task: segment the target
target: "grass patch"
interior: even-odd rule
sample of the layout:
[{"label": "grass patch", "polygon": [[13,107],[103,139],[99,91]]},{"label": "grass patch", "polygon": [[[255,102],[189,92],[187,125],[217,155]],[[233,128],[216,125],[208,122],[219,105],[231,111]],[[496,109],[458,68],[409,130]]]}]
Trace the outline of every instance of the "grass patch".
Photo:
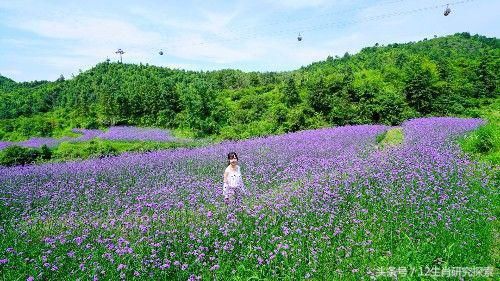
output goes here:
[{"label": "grass patch", "polygon": [[205,146],[211,144],[210,140],[205,139],[195,140],[184,139],[176,141],[165,142],[151,141],[129,141],[107,140],[96,138],[88,141],[78,142],[65,141],[61,143],[57,146],[52,148],[45,147],[40,149],[34,148],[27,148],[16,146],[12,146],[0,151],[0,165],[8,166],[21,165],[33,163],[56,162],[71,160],[80,160],[92,158],[99,158],[118,155],[127,152],[148,152],[157,150],[181,148],[181,147],[192,148]]},{"label": "grass patch", "polygon": [[[498,97],[488,105],[480,108],[474,111],[474,115],[483,119],[486,120],[486,124],[467,134],[460,138],[458,142],[464,152],[472,156],[480,162],[484,162],[491,163],[494,167],[498,167],[500,160],[500,100]],[[500,242],[500,225],[498,220],[494,220],[491,226],[491,245],[489,253],[493,261],[497,263],[500,258],[500,251],[498,246]],[[494,177],[498,180],[500,175],[497,169],[493,169]],[[498,204],[495,204],[495,213],[498,213]]]},{"label": "grass patch", "polygon": [[498,123],[488,123],[480,127],[471,133],[463,137],[460,142],[461,146],[464,151],[473,155],[479,159],[490,162],[497,165],[500,163],[500,128]]},{"label": "grass patch", "polygon": [[482,108],[477,111],[477,115],[486,120],[486,124],[459,139],[459,143],[463,151],[472,155],[477,159],[481,161],[485,161],[497,165],[500,163],[500,99],[497,99],[488,106]]},{"label": "grass patch", "polygon": [[384,148],[390,146],[396,146],[402,144],[404,138],[403,131],[401,127],[397,127],[386,131],[381,134],[377,135],[376,140],[377,144],[378,143],[379,147]]},{"label": "grass patch", "polygon": [[125,152],[147,152],[156,150],[177,148],[184,147],[198,147],[206,144],[200,141],[185,141],[179,142],[175,141],[169,142],[143,141],[127,141],[105,140],[96,138],[92,140],[83,142],[64,142],[54,149],[52,160],[59,160],[84,159],[90,158],[118,155]]}]

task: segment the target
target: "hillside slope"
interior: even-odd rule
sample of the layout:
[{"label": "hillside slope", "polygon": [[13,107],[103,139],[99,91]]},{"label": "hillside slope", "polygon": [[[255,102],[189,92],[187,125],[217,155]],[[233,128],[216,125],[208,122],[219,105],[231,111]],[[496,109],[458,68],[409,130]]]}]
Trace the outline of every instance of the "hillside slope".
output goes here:
[{"label": "hillside slope", "polygon": [[294,71],[287,72],[247,73],[237,70],[226,70],[203,72],[176,70],[154,66],[103,62],[69,80],[59,79],[53,82],[13,83],[7,79],[0,79],[0,140],[19,140],[34,136],[54,136],[74,127],[94,128],[115,125],[155,126],[172,129],[190,136],[214,136],[227,139],[273,134],[335,125],[376,123],[395,125],[409,118],[424,116],[473,116],[473,109],[499,96],[500,39],[461,33],[454,35],[415,42],[368,47],[354,55],[346,54],[342,57],[331,57]]}]

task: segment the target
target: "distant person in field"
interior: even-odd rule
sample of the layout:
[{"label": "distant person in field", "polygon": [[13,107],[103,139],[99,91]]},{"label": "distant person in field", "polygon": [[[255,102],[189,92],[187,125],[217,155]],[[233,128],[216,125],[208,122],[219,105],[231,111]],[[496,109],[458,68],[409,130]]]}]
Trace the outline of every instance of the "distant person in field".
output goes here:
[{"label": "distant person in field", "polygon": [[240,170],[240,166],[238,164],[238,155],[234,152],[230,152],[228,155],[228,160],[229,164],[225,170],[224,175],[223,193],[225,202],[228,203],[237,199],[239,199],[240,194],[245,194],[247,193],[243,182],[242,177]]}]

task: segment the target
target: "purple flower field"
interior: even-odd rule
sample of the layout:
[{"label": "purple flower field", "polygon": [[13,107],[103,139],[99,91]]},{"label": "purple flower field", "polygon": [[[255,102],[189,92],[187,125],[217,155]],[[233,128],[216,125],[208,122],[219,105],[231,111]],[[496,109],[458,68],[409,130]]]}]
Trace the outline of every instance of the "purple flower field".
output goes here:
[{"label": "purple flower field", "polygon": [[73,131],[71,132],[82,134],[82,135],[73,139],[72,141],[85,141],[90,140],[94,138],[99,137],[104,132],[98,129],[82,129],[76,128],[71,130]]},{"label": "purple flower field", "polygon": [[152,128],[143,128],[128,126],[114,126],[109,128],[106,132],[96,129],[73,129],[72,132],[82,134],[81,136],[73,138],[69,137],[55,138],[45,138],[35,137],[22,142],[0,142],[0,150],[12,145],[16,144],[24,147],[39,148],[44,145],[50,147],[54,147],[65,141],[77,142],[86,141],[97,138],[113,140],[134,141],[175,141],[175,139],[168,130]]},{"label": "purple flower field", "polygon": [[[491,266],[492,229],[498,184],[491,174],[492,167],[477,163],[461,153],[454,139],[482,124],[481,119],[441,118],[421,118],[403,122],[404,144],[383,149],[377,148],[376,136],[391,127],[376,125],[364,125],[312,130],[235,142],[229,141],[203,148],[156,151],[144,154],[128,153],[109,158],[8,168],[0,168],[0,203],[2,207],[0,251],[0,275],[7,280],[80,279],[84,280],[135,279],[173,280],[278,279],[295,280],[300,279],[355,280],[381,277],[378,267],[416,267]],[[222,193],[222,174],[227,164],[227,154],[230,150],[238,153],[243,179],[250,194],[229,206],[224,204]]]},{"label": "purple flower field", "polygon": [[24,147],[38,148],[44,145],[46,145],[49,147],[53,147],[64,141],[68,141],[72,139],[73,138],[68,137],[58,138],[59,139],[53,138],[35,137],[22,142],[18,142],[17,144]]},{"label": "purple flower field", "polygon": [[1,150],[11,145],[12,144],[11,142],[1,141],[0,142],[0,150]]},{"label": "purple flower field", "polygon": [[99,135],[98,137],[103,139],[118,140],[138,140],[147,141],[145,140],[154,141],[173,141],[174,139],[171,135],[169,131],[160,129],[148,128],[142,128],[127,126],[114,126],[109,128],[106,132]]}]

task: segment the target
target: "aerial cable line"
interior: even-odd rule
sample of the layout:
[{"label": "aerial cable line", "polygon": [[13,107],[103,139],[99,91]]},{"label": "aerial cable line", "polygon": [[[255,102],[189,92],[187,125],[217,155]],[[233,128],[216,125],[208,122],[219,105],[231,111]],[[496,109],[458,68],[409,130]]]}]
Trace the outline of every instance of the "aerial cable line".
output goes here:
[{"label": "aerial cable line", "polygon": [[[330,23],[307,27],[285,29],[272,32],[266,35],[274,35],[287,34],[287,37],[291,32],[295,32],[300,29],[302,35],[304,31],[312,31],[319,30],[327,28],[334,26],[345,26],[354,23],[358,23],[381,20],[398,16],[404,15],[408,15],[418,13],[435,9],[439,9],[451,5],[458,5],[473,2],[477,0],[462,0],[460,1],[449,2],[446,4],[435,5],[419,8],[413,9],[405,11],[400,11],[391,13],[383,14],[371,17],[363,18],[358,20],[342,21]],[[236,42],[241,41],[245,39],[251,39],[260,37],[264,36],[260,33],[256,33],[246,36],[241,36],[236,38],[226,39],[221,39],[210,41],[205,40],[191,43],[192,46],[214,44],[220,42]],[[185,42],[177,44],[172,44],[167,48],[162,49],[172,49],[176,46],[182,46],[186,44]]]},{"label": "aerial cable line", "polygon": [[381,6],[394,4],[407,1],[409,0],[394,0],[396,1],[378,2],[371,6],[364,6],[347,9],[342,10],[338,11],[334,11],[323,13],[313,16],[302,17],[300,18],[290,16],[285,19],[281,19],[268,22],[264,24],[257,25],[247,25],[234,28],[229,28],[229,31],[232,32],[257,29],[268,26],[272,26],[281,23],[301,22],[304,21],[315,20],[319,17],[323,17],[341,14],[348,12],[370,8],[377,6]]},{"label": "aerial cable line", "polygon": [[[477,0],[462,0],[460,1],[455,1],[444,4],[435,5],[403,11],[388,13],[370,17],[362,18],[358,20],[351,20],[334,22],[306,27],[282,29],[266,34],[265,37],[270,35],[277,36],[284,35],[289,36],[290,33],[294,33],[298,30],[300,30],[297,40],[302,42],[304,32],[308,32],[318,30],[329,28],[335,26],[346,26],[354,23],[358,23],[381,20],[398,16],[413,14],[445,7],[447,12],[450,5],[457,5],[464,4],[476,1]],[[252,33],[254,34],[227,39],[219,39],[210,41],[204,40],[190,43],[191,46],[201,46],[211,44],[215,44],[219,42],[236,42],[265,36],[261,33]],[[182,47],[186,45],[186,41],[185,43],[171,44],[168,46],[155,49],[155,52],[162,56],[165,54],[172,53],[172,50],[176,47]],[[395,3],[404,1],[406,0],[400,0],[396,1],[392,1],[391,3]],[[205,58],[212,58],[209,56],[202,56]]]},{"label": "aerial cable line", "polygon": [[[404,11],[397,12],[370,17],[359,20],[354,20],[345,23],[355,23],[372,21],[376,20],[389,18],[397,16],[406,15],[417,13],[421,12],[435,9],[439,9],[443,7],[448,7],[448,5],[453,5],[464,4],[470,2],[477,1],[475,0],[464,0],[460,1],[450,2],[447,4],[430,6]],[[327,28],[336,25],[336,23],[331,23],[329,24],[325,24],[303,29],[303,30],[308,31],[317,30]],[[292,29],[288,31],[293,31]]]}]

